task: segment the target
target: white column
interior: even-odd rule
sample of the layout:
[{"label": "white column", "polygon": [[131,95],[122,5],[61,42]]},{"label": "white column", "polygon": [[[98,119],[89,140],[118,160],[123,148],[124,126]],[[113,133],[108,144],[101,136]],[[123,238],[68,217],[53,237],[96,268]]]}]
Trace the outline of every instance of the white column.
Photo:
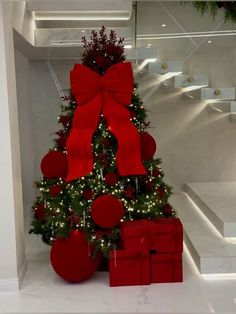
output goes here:
[{"label": "white column", "polygon": [[1,143],[0,156],[0,291],[17,290],[23,277],[25,266],[24,229],[21,174],[18,117],[16,90],[14,55],[13,34],[12,24],[13,2],[3,2],[0,2],[0,73],[1,77],[0,90],[0,115],[1,119],[0,124]]}]

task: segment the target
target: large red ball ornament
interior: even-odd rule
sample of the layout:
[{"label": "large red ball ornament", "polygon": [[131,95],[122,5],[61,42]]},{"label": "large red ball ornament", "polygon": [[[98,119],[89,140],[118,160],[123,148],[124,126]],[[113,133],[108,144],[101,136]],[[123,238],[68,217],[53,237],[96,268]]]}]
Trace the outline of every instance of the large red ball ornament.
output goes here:
[{"label": "large red ball ornament", "polygon": [[45,155],[42,160],[41,165],[41,170],[44,176],[48,179],[52,179],[61,177],[63,178],[66,176],[67,172],[67,159],[66,154],[63,153],[59,151],[51,151]]},{"label": "large red ball ornament", "polygon": [[141,143],[141,154],[142,160],[148,160],[152,159],[156,151],[156,144],[155,139],[147,132],[143,132],[140,137]]},{"label": "large red ball ornament", "polygon": [[123,217],[124,213],[124,208],[122,203],[117,197],[109,195],[102,195],[95,199],[92,204],[91,209],[91,214],[92,218],[97,225],[103,228],[111,228],[119,224],[122,217]]},{"label": "large red ball ornament", "polygon": [[51,249],[50,257],[52,266],[55,272],[62,278],[67,281],[72,282],[80,282],[86,280],[92,276],[98,268],[100,261],[100,256],[98,253],[94,259],[92,256],[93,252],[91,246],[89,246],[85,233],[81,231],[72,231],[69,238],[65,239],[63,238],[59,238],[55,240]]}]

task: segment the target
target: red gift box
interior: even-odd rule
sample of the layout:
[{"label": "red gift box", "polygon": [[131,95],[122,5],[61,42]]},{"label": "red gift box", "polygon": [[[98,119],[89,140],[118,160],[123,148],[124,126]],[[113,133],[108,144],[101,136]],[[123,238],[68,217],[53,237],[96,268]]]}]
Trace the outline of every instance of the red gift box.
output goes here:
[{"label": "red gift box", "polygon": [[151,278],[151,283],[159,283],[178,282],[182,282],[183,280],[182,265],[182,253],[166,253],[164,254],[151,254],[150,256]]},{"label": "red gift box", "polygon": [[179,252],[179,253],[183,251],[183,229],[182,224],[179,218],[160,218],[155,220],[149,220],[149,240],[150,250],[154,250],[157,253],[164,253]]},{"label": "red gift box", "polygon": [[144,250],[150,251],[149,250],[149,220],[147,219],[142,219],[140,220],[126,221],[122,223],[121,224],[120,234],[122,247],[127,251],[134,252],[138,252]]},{"label": "red gift box", "polygon": [[136,254],[128,252],[124,250],[116,250],[110,252],[109,267],[109,273],[110,285],[111,287],[118,286],[144,285],[150,285],[150,261],[149,252],[145,251],[137,253]]},{"label": "red gift box", "polygon": [[183,250],[183,229],[182,224],[179,218],[157,218],[159,219],[151,220],[145,219],[130,221],[126,221],[121,224],[121,236],[122,246],[127,250],[133,252],[140,250],[141,245],[145,246],[149,246],[149,251],[155,251],[155,253],[182,252]]}]

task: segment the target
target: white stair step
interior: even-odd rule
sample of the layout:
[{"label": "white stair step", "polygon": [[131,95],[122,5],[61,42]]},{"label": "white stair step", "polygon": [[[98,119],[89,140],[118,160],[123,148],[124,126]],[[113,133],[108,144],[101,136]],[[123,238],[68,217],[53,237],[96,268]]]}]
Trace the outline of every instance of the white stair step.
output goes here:
[{"label": "white stair step", "polygon": [[179,217],[183,223],[184,231],[184,241],[195,263],[201,274],[215,274],[236,273],[236,244],[232,244],[222,237],[208,221],[189,197],[184,193],[180,194],[176,194],[171,196],[170,202],[177,211]]},{"label": "white stair step", "polygon": [[223,237],[236,237],[236,182],[210,182],[206,183],[190,183],[186,184],[186,192],[208,218],[217,229],[221,233]]}]

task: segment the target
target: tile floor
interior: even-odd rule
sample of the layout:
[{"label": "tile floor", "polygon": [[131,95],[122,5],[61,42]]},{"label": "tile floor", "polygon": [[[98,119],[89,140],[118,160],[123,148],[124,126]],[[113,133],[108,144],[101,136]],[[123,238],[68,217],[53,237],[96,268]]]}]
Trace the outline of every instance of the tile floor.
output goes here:
[{"label": "tile floor", "polygon": [[76,313],[180,313],[236,313],[236,280],[204,280],[198,273],[185,249],[184,254],[184,283],[160,284],[154,284],[149,286],[131,287],[124,287],[110,288],[108,284],[108,274],[105,272],[99,272],[88,281],[81,284],[69,284],[60,279],[53,271],[49,262],[49,247],[43,244],[39,238],[32,236],[27,236],[28,269],[20,292],[16,293],[11,292],[5,293],[0,293],[0,313]]}]

